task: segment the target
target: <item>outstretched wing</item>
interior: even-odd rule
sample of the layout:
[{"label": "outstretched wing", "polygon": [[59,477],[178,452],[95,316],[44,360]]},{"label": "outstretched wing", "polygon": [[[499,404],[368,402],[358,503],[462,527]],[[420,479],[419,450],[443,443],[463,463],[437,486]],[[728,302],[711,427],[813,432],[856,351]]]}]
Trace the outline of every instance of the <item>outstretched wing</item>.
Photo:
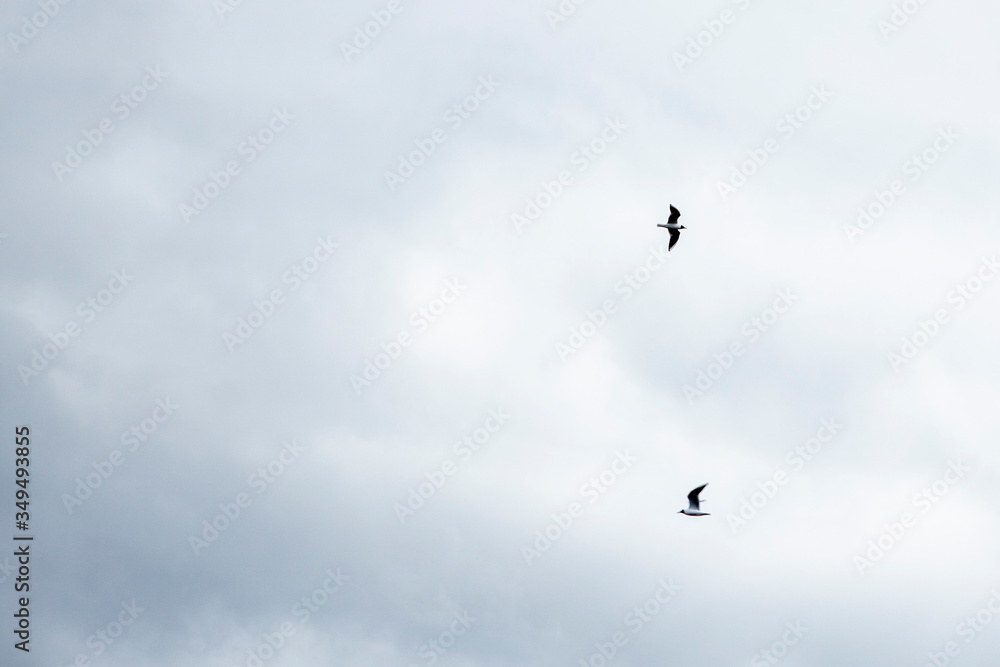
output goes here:
[{"label": "outstretched wing", "polygon": [[677,221],[680,216],[680,211],[672,205],[670,205],[671,214],[668,220],[668,224],[677,224]]},{"label": "outstretched wing", "polygon": [[668,252],[676,244],[679,239],[680,234],[679,230],[673,229],[669,229],[670,239],[668,246]]},{"label": "outstretched wing", "polygon": [[699,495],[702,490],[707,486],[707,484],[701,485],[703,486],[698,487],[691,491],[688,495],[689,505],[689,509],[696,511],[700,511],[700,502]]}]

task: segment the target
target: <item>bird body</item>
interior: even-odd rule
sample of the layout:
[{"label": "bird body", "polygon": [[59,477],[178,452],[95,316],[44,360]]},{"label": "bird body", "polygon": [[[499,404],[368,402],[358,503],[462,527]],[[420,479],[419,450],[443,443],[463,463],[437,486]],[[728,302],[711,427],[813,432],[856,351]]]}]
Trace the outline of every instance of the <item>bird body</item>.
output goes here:
[{"label": "bird body", "polygon": [[668,229],[670,237],[670,241],[668,247],[668,252],[672,249],[679,239],[681,229],[687,229],[682,225],[678,224],[678,220],[681,212],[672,205],[670,205],[671,214],[666,224],[659,224],[656,226]]},{"label": "bird body", "polygon": [[688,495],[689,507],[678,512],[690,516],[708,516],[710,513],[700,512],[700,501],[699,494],[707,485],[707,483],[692,490]]}]

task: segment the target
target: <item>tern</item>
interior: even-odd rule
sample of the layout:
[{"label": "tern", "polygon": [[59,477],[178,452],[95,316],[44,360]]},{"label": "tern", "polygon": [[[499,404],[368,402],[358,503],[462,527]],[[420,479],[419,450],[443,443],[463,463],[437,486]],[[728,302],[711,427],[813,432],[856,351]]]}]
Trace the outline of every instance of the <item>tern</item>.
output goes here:
[{"label": "tern", "polygon": [[678,512],[690,516],[707,516],[709,513],[700,512],[700,504],[699,493],[708,485],[705,484],[692,490],[688,495],[689,507]]},{"label": "tern", "polygon": [[659,224],[656,226],[668,229],[670,236],[670,241],[668,247],[668,252],[676,244],[679,239],[681,229],[686,229],[686,227],[678,224],[678,219],[680,216],[680,211],[670,204],[670,209],[671,213],[666,224]]}]

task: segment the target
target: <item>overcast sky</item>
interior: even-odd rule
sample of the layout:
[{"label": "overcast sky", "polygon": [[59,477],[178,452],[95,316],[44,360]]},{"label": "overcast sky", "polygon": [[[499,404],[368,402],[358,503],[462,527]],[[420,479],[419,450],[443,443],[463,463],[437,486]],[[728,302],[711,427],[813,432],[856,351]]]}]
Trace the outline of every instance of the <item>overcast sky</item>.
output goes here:
[{"label": "overcast sky", "polygon": [[[997,445],[1000,300],[998,6],[985,2],[722,0],[714,2],[431,1],[102,3],[13,0],[2,8],[0,163],[0,336],[3,531],[14,530],[14,426],[31,426],[31,654],[14,650],[12,547],[2,549],[3,664],[179,666],[651,666],[986,664],[1000,649],[1000,549]],[[668,255],[663,224],[673,203],[687,228]],[[705,483],[702,519],[680,516],[688,490]]]}]

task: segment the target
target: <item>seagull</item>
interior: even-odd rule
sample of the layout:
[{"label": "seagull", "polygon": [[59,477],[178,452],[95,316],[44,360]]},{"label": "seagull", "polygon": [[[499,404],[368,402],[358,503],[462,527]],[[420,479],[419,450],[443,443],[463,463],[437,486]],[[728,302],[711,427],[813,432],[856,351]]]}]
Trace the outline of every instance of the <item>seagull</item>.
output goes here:
[{"label": "seagull", "polygon": [[688,495],[689,507],[678,512],[690,516],[706,516],[710,513],[705,513],[700,511],[700,504],[699,493],[708,485],[705,484],[692,490]]},{"label": "seagull", "polygon": [[677,222],[681,212],[672,205],[670,205],[671,214],[666,224],[659,224],[656,226],[668,229],[670,236],[670,241],[668,247],[668,252],[676,244],[679,239],[680,234],[679,230],[687,228]]}]

